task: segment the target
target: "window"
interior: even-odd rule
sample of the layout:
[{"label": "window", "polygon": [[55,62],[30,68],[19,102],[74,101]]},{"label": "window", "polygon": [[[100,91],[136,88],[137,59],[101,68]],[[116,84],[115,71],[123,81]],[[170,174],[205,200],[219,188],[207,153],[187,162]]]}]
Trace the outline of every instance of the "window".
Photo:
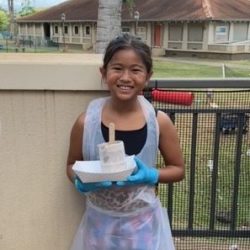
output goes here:
[{"label": "window", "polygon": [[91,27],[89,25],[85,25],[83,30],[84,32],[83,31],[84,36],[90,36],[91,34]]},{"label": "window", "polygon": [[74,35],[78,35],[79,33],[79,28],[76,24],[74,27]]},{"label": "window", "polygon": [[188,26],[188,41],[202,42],[203,40],[203,24],[199,23],[189,23]]},{"label": "window", "polygon": [[144,41],[146,40],[146,27],[142,26],[138,26],[137,29],[137,33],[140,38]]},{"label": "window", "polygon": [[130,28],[128,27],[122,27],[122,32],[123,34],[128,33],[130,33]]},{"label": "window", "polygon": [[[233,40],[234,42],[239,41],[244,41],[248,40],[248,27],[247,23],[240,22],[238,23],[234,23],[233,26],[234,24]],[[231,24],[232,26],[232,23]]]},{"label": "window", "polygon": [[57,34],[58,34],[58,26],[54,26],[54,33]]},{"label": "window", "polygon": [[216,24],[215,31],[215,42],[218,43],[228,42],[229,36],[229,30],[227,25],[222,25],[218,24],[217,26]]},{"label": "window", "polygon": [[183,37],[182,39],[183,28],[183,24],[179,24],[171,23],[169,25],[169,40],[172,41],[182,41]]},{"label": "window", "polygon": [[68,34],[68,26],[64,26],[64,34]]}]

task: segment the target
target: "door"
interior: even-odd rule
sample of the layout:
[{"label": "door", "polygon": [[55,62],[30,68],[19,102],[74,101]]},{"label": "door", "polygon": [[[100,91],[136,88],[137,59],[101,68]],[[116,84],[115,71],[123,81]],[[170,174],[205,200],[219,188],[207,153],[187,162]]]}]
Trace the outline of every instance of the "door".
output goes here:
[{"label": "door", "polygon": [[161,47],[161,27],[163,27],[159,24],[155,24],[154,27],[154,46],[157,47]]},{"label": "door", "polygon": [[50,24],[48,23],[44,23],[43,28],[44,26],[44,35],[46,40],[50,40],[50,34],[51,36],[50,31]]}]

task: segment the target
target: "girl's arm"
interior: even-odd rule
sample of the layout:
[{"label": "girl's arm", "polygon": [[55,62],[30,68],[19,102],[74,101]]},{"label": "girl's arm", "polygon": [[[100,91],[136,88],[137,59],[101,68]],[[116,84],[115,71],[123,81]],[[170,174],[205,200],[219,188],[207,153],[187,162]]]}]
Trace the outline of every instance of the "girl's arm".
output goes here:
[{"label": "girl's arm", "polygon": [[82,151],[82,140],[83,136],[84,120],[84,114],[81,114],[77,119],[74,124],[71,131],[70,140],[70,144],[68,154],[67,162],[67,166],[66,171],[67,175],[71,182],[74,182],[74,179],[75,175],[72,169],[73,164],[78,160],[79,161],[83,160]]},{"label": "girl's arm", "polygon": [[157,115],[157,119],[159,126],[159,130],[160,134],[159,139],[159,148],[162,156],[164,160],[165,166],[159,169],[159,183],[168,183],[181,181],[185,177],[184,161],[180,146],[179,139],[176,129],[174,125],[168,116],[168,115],[161,111],[158,111]]}]

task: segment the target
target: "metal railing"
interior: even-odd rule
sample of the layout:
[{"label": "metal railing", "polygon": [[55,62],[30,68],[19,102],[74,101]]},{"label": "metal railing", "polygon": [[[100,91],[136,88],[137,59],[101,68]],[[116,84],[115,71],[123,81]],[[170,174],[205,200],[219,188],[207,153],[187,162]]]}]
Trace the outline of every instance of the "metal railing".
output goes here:
[{"label": "metal railing", "polygon": [[[186,179],[179,183],[166,185],[160,184],[158,188],[159,196],[164,206],[167,207],[171,226],[177,249],[247,249],[250,245],[250,168],[250,137],[249,133],[250,101],[250,79],[231,79],[175,80],[152,80],[144,94],[152,103],[156,109],[164,111],[170,116],[178,131],[186,165]],[[182,102],[183,96],[191,98],[191,102]],[[159,155],[158,166],[162,166],[162,159]],[[163,95],[164,99],[156,95],[156,91]]]},{"label": "metal railing", "polygon": [[45,39],[43,37],[39,36],[20,36],[16,37],[8,37],[0,38],[0,52],[28,52],[32,53],[39,52],[55,52],[59,50],[59,42],[55,40],[50,40],[49,38]]}]

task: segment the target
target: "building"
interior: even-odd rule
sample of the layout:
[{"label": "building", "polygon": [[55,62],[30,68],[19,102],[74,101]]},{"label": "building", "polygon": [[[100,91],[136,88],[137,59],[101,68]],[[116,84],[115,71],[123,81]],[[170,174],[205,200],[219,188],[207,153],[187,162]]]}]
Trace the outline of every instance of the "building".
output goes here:
[{"label": "building", "polygon": [[[123,6],[122,15],[122,31],[125,32],[135,33],[150,46],[155,54],[165,54],[171,56],[177,55],[188,56],[210,57],[231,59],[238,58],[250,58],[250,0],[191,0],[187,1],[179,0],[135,0],[135,5],[133,12],[140,15],[138,22],[125,6]],[[95,45],[98,4],[98,0],[70,0],[30,16],[25,17],[17,20],[18,28],[18,35],[19,39],[31,39],[37,43],[49,42],[51,41],[67,47],[88,50],[94,49]]]}]

